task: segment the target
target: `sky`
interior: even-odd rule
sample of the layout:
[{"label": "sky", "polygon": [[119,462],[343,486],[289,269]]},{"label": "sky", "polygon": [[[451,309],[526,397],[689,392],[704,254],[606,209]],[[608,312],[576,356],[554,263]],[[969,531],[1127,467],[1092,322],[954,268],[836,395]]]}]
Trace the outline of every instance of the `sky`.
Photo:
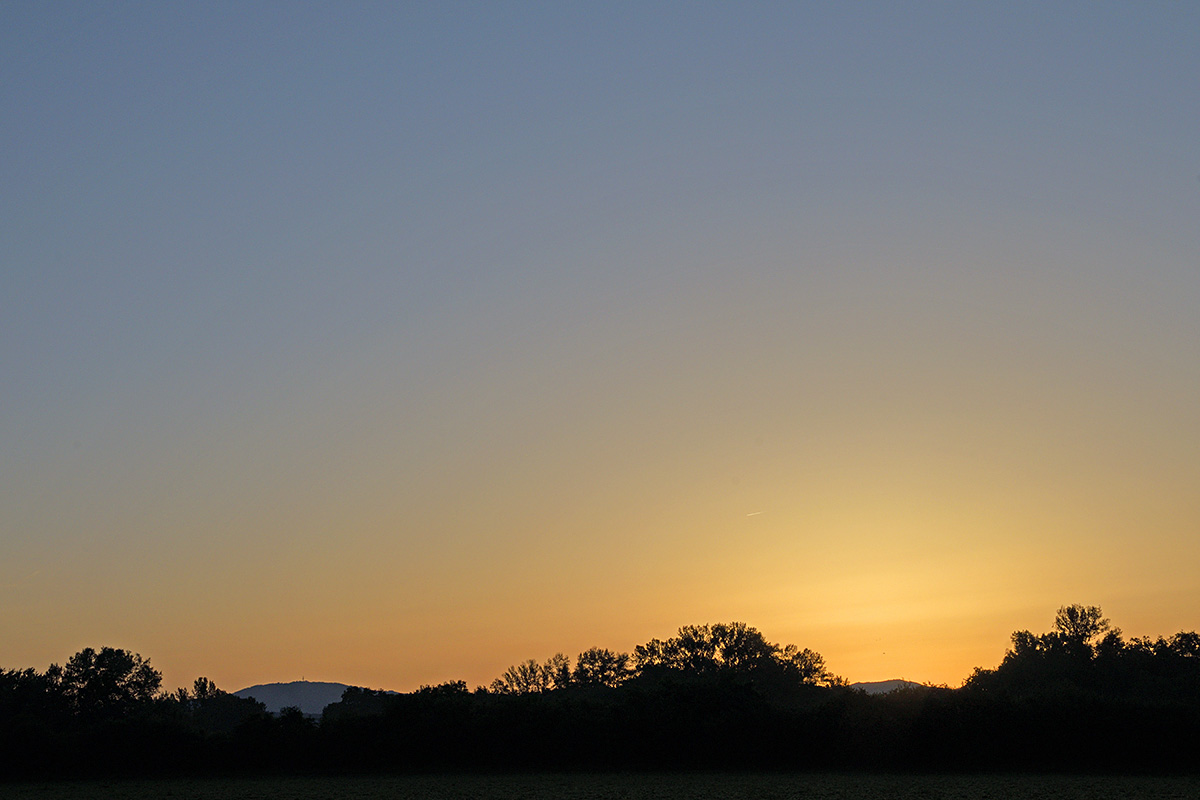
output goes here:
[{"label": "sky", "polygon": [[1200,6],[1188,3],[41,3],[9,0],[0,12],[0,668],[47,667],[88,646],[124,647],[150,658],[170,689],[206,675],[224,689],[305,678],[400,690],[457,679],[485,685],[511,664],[598,646],[623,651],[689,624],[743,620],[774,641],[812,648],[849,681],[906,679],[958,686],[975,668],[998,665],[1013,630],[1049,631],[1059,605],[1096,604],[1130,637],[1200,628]]}]

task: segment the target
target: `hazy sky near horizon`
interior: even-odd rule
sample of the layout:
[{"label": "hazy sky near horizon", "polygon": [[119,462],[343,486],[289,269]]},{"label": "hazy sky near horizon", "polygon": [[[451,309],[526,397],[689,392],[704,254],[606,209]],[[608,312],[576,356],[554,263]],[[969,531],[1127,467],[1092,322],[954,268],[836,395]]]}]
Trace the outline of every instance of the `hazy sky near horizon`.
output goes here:
[{"label": "hazy sky near horizon", "polygon": [[957,684],[976,666],[995,666],[1013,629],[1047,630],[1060,604],[1097,603],[1131,636],[1200,628],[1200,6],[1186,3],[2,3],[0,17],[0,667],[44,667],[86,646],[121,646],[149,656],[173,688],[204,674],[226,689],[304,677],[404,690],[456,678],[484,684],[513,662],[598,646],[623,650],[691,623],[744,620],[774,640],[816,649],[849,680],[909,679]]}]

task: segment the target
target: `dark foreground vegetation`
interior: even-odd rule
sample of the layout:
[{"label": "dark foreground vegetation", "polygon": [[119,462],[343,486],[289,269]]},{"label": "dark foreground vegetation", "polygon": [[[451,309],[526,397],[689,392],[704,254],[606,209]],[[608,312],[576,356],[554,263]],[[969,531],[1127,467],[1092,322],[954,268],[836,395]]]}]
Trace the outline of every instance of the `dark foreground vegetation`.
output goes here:
[{"label": "dark foreground vegetation", "polygon": [[768,773],[559,773],[345,776],[270,776],[114,780],[101,779],[5,784],[5,800],[163,800],[218,800],[282,798],[294,800],[556,800],[979,800],[983,798],[1033,800],[1191,800],[1200,797],[1200,776],[1130,776],[990,774]]},{"label": "dark foreground vegetation", "polygon": [[1060,608],[1053,631],[1039,635],[1020,630],[996,670],[977,669],[960,688],[915,687],[873,697],[851,688],[827,670],[819,654],[792,646],[780,647],[742,623],[684,627],[667,641],[652,640],[626,655],[594,647],[572,661],[563,655],[513,666],[487,689],[453,681],[403,695],[351,688],[316,721],[293,709],[270,716],[259,703],[223,692],[201,677],[190,690],[161,693],[161,676],[140,656],[115,648],[87,649],[46,670],[0,670],[0,775],[12,778],[119,775],[203,775],[242,773],[480,772],[713,770],[1200,773],[1200,636],[1192,632],[1156,639],[1124,639],[1093,606]]}]

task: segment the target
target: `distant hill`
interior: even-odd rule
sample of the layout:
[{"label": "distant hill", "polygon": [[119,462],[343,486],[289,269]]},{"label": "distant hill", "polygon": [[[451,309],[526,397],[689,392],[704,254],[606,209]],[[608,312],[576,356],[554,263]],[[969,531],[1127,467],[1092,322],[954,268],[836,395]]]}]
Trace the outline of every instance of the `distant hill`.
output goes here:
[{"label": "distant hill", "polygon": [[340,683],[324,682],[295,681],[287,683],[275,683],[251,686],[232,693],[241,698],[252,698],[264,704],[269,712],[278,713],[285,707],[298,707],[305,715],[320,715],[327,704],[339,701],[348,686]]},{"label": "distant hill", "polygon": [[851,684],[851,688],[859,689],[871,695],[884,694],[903,688],[918,687],[924,685],[916,682],[899,679],[873,682],[859,682]]}]

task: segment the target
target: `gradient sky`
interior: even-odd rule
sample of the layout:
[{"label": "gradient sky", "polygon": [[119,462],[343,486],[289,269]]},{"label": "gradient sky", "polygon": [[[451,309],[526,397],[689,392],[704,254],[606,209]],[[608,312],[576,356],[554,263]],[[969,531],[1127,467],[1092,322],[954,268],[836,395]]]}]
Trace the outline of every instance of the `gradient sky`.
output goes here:
[{"label": "gradient sky", "polygon": [[171,689],[204,674],[226,689],[304,677],[404,690],[455,678],[485,684],[514,662],[598,646],[624,650],[688,624],[742,619],[775,641],[813,648],[849,680],[909,679],[958,685],[974,667],[998,664],[1013,629],[1048,630],[1060,604],[1097,603],[1130,636],[1200,628],[1200,5],[1193,3],[34,3],[0,3],[0,667],[44,667],[88,646],[121,646],[150,657]]}]

